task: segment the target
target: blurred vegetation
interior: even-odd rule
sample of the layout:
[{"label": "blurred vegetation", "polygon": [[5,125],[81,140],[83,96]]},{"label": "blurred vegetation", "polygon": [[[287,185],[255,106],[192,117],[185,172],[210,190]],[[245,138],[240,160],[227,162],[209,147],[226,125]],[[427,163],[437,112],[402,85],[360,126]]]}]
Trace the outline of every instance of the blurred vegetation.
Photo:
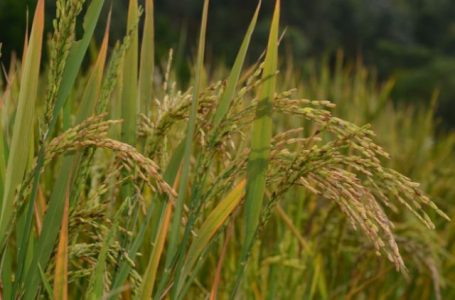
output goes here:
[{"label": "blurred vegetation", "polygon": [[[310,60],[319,61],[323,55],[334,61],[335,52],[339,49],[343,49],[349,62],[361,58],[368,67],[376,69],[380,80],[392,77],[397,81],[391,93],[396,101],[417,102],[426,102],[437,88],[440,92],[437,111],[438,115],[442,117],[445,125],[455,127],[455,0],[401,0],[397,1],[385,0],[287,0],[282,12],[282,22],[287,28],[283,50],[293,54],[296,64],[303,66]],[[184,58],[181,75],[187,79],[189,75],[186,59],[191,58],[194,52],[186,49],[194,49],[194,44],[187,45],[188,41],[195,40],[200,17],[201,0],[156,0],[155,4],[156,8],[156,32],[160,39],[157,49],[158,57],[165,57],[169,48],[179,49]],[[224,60],[229,64],[233,61],[237,47],[242,38],[243,32],[249,21],[250,13],[256,5],[256,1],[227,0],[229,1],[212,1],[210,12],[208,34],[208,49],[209,59]],[[3,52],[8,58],[11,51],[16,50],[21,53],[25,29],[26,7],[34,7],[36,0],[1,0],[0,5],[0,41],[4,43]],[[267,26],[273,1],[263,1],[265,14],[259,20],[257,33],[249,57],[254,58],[264,50],[267,33]],[[115,40],[121,37],[124,33],[126,19],[124,14],[128,1],[112,1],[114,22],[111,31]],[[51,12],[55,10],[53,1],[46,1],[47,10]],[[101,39],[102,29],[97,33]],[[51,19],[47,19],[49,29]]]}]

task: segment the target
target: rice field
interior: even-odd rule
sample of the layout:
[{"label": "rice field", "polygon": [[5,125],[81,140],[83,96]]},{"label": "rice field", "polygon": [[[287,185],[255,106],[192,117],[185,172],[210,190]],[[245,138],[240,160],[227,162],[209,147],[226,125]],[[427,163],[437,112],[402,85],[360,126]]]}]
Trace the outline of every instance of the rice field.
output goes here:
[{"label": "rice field", "polygon": [[[284,26],[280,22],[280,0],[276,0],[265,53],[249,64],[246,56],[262,9],[258,3],[232,66],[209,65],[205,62],[206,30],[210,25],[209,0],[201,1],[202,13],[199,38],[194,44],[195,54],[190,63],[192,72],[189,86],[179,81],[172,48],[166,59],[157,60],[155,53],[154,8],[152,0],[146,0],[142,8],[136,0],[130,0],[124,38],[109,48],[110,15],[101,14],[105,0],[58,0],[55,16],[45,15],[44,0],[37,0],[22,54],[13,58],[0,80],[0,284],[0,299],[384,299],[455,299],[455,239],[454,216],[455,176],[455,133],[438,131],[434,112],[439,94],[435,92],[430,106],[395,104],[390,94],[394,81],[379,81],[373,72],[360,63],[348,63],[339,51],[334,69],[323,61],[305,74],[279,51]],[[98,44],[93,37],[100,18],[108,18],[103,39]],[[53,18],[53,32],[44,32],[44,19]],[[96,57],[87,55],[96,42]],[[76,27],[83,26],[82,34],[76,36]]]}]

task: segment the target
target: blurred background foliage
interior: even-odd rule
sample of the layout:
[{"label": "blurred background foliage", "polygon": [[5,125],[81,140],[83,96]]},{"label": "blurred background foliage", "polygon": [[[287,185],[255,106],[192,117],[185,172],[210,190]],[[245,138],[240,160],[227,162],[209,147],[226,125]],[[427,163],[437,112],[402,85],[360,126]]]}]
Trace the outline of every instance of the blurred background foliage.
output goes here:
[{"label": "blurred background foliage", "polygon": [[[287,27],[281,50],[293,57],[295,65],[303,69],[302,76],[308,76],[312,65],[322,65],[324,60],[334,65],[337,50],[342,49],[348,61],[362,60],[369,69],[375,71],[380,81],[391,78],[396,82],[390,94],[396,102],[428,103],[434,90],[439,90],[437,114],[442,118],[444,127],[455,127],[455,0],[287,0],[283,3],[282,24]],[[188,43],[195,40],[199,23],[202,2],[198,0],[156,0],[156,32],[158,61],[167,55],[168,48],[177,49],[177,61],[181,77],[189,79],[189,62],[196,46]],[[257,1],[225,0],[211,3],[208,33],[208,43],[209,61],[231,63]],[[26,7],[34,7],[36,0],[0,0],[0,40],[3,44],[3,63],[7,62],[12,52],[21,53],[26,25]],[[263,12],[252,44],[255,48],[250,51],[250,58],[255,60],[265,47],[268,23],[273,1],[265,0]],[[112,40],[118,40],[124,35],[127,0],[117,0],[110,3],[113,9]],[[53,0],[45,2],[50,16],[55,11]],[[51,26],[49,17],[47,21],[48,31]]]}]

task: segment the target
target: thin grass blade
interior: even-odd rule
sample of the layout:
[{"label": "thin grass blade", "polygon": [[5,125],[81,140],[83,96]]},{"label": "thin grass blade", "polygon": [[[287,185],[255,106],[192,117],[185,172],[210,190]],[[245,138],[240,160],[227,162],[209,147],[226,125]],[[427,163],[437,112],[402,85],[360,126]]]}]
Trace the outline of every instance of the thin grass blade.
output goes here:
[{"label": "thin grass blade", "polygon": [[61,299],[65,300],[68,299],[68,225],[69,203],[69,194],[67,194],[65,198],[65,205],[64,207],[62,223],[60,231],[59,243],[57,248],[55,273],[54,277],[53,294],[55,299]]},{"label": "thin grass blade", "polygon": [[[154,245],[149,261],[147,268],[143,276],[143,282],[140,290],[142,295],[138,298],[146,300],[151,299],[153,290],[155,284],[157,271],[159,264],[164,248],[164,243],[165,243],[172,215],[172,204],[168,200],[165,204],[164,215],[161,219],[158,226],[158,233],[154,243]],[[179,182],[179,178],[177,175],[174,185],[174,189],[178,186]]]},{"label": "thin grass blade", "polygon": [[275,76],[277,71],[278,49],[279,20],[280,12],[280,1],[276,0],[275,7],[269,37],[266,55],[264,62],[263,78],[264,82],[258,89],[258,105],[252,131],[251,140],[251,150],[248,161],[247,172],[247,181],[245,203],[245,238],[241,253],[240,264],[237,274],[236,282],[233,293],[235,295],[243,275],[249,253],[255,239],[262,209],[265,192],[266,175],[270,150],[270,145],[272,134],[272,103],[276,87],[276,80]]},{"label": "thin grass blade", "polygon": [[79,123],[81,122],[91,115],[95,111],[95,107],[98,101],[100,93],[107,56],[107,52],[109,43],[109,32],[111,17],[111,13],[109,13],[104,36],[100,48],[97,59],[88,80],[87,85],[84,91],[79,109],[77,120],[76,122]]},{"label": "thin grass blade", "polygon": [[244,63],[248,48],[250,43],[251,37],[254,31],[256,24],[259,12],[261,5],[260,1],[255,12],[248,28],[237,56],[226,83],[226,87],[221,97],[217,108],[215,113],[213,122],[214,128],[217,128],[227,113],[231,102],[234,97],[236,88],[238,84],[240,76]]},{"label": "thin grass blade", "polygon": [[225,222],[227,219],[238,206],[245,195],[245,190],[246,180],[242,180],[232,189],[226,197],[222,199],[219,203],[208,216],[207,218],[201,226],[194,239],[187,253],[186,260],[181,273],[181,278],[178,282],[183,283],[185,278],[187,277],[194,267],[197,260],[201,254],[207,247],[212,238],[219,229]]},{"label": "thin grass blade", "polygon": [[196,124],[196,119],[198,103],[199,93],[201,89],[201,83],[203,72],[205,45],[209,0],[205,0],[204,3],[201,23],[197,57],[196,70],[190,115],[188,122],[184,146],[184,150],[182,166],[181,180],[179,186],[178,195],[173,218],[169,235],[169,244],[166,256],[164,276],[162,276],[158,290],[158,296],[162,292],[166,283],[171,265],[178,251],[177,246],[182,214],[185,200],[185,196],[188,183],[193,142],[193,138]]},{"label": "thin grass blade", "polygon": [[123,61],[123,67],[122,71],[123,75],[123,83],[121,95],[122,119],[123,119],[122,128],[122,141],[131,145],[135,145],[136,128],[138,108],[138,80],[137,76],[138,62],[138,36],[137,21],[139,14],[137,0],[130,0],[128,12],[128,27],[127,25],[128,32],[132,30],[131,38],[129,47],[125,54]]},{"label": "thin grass blade", "polygon": [[140,112],[147,114],[152,111],[151,108],[153,93],[154,60],[155,51],[154,48],[154,7],[153,0],[146,0],[145,5],[145,17],[143,31],[141,51],[139,81],[139,98]]},{"label": "thin grass blade", "polygon": [[34,19],[30,36],[29,46],[23,64],[22,76],[15,122],[14,121],[13,133],[6,170],[4,187],[0,213],[0,246],[5,242],[6,233],[8,229],[13,210],[13,201],[16,188],[21,182],[25,173],[32,143],[32,134],[35,106],[39,77],[39,71],[41,59],[41,54],[44,23],[44,0],[39,0],[36,7]]},{"label": "thin grass blade", "polygon": [[223,264],[224,263],[228,247],[228,245],[234,233],[234,229],[233,224],[230,224],[228,228],[227,227],[227,232],[225,236],[225,240],[220,254],[216,270],[210,294],[209,300],[216,300],[218,297],[218,292],[221,280],[221,275]]},{"label": "thin grass blade", "polygon": [[43,284],[44,290],[46,291],[48,298],[48,299],[53,300],[54,298],[54,294],[48,278],[47,276],[42,269],[41,266],[38,266],[40,277]]}]

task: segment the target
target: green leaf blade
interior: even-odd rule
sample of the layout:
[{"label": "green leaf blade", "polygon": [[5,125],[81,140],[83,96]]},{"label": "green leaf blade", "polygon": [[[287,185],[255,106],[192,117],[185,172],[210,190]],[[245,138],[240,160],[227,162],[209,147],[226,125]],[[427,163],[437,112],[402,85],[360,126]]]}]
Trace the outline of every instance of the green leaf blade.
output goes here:
[{"label": "green leaf blade", "polygon": [[178,196],[170,229],[168,249],[165,262],[165,276],[162,276],[157,293],[154,297],[159,297],[165,286],[167,279],[166,272],[168,272],[175,257],[179,252],[177,247],[181,221],[190,169],[190,163],[193,145],[193,138],[196,125],[199,91],[201,90],[203,74],[206,32],[208,14],[209,0],[205,0],[204,3],[200,31],[198,47],[196,69],[195,80],[192,98],[191,109],[187,127],[186,135],[184,139],[184,147],[183,154],[182,169],[178,191]]},{"label": "green leaf blade", "polygon": [[136,140],[136,128],[138,108],[138,80],[137,76],[138,70],[138,35],[137,22],[139,15],[139,10],[137,0],[130,0],[128,14],[128,25],[127,27],[128,31],[133,30],[129,47],[125,54],[123,61],[123,83],[121,95],[122,119],[123,119],[121,140],[131,145],[134,145]]},{"label": "green leaf blade", "polygon": [[239,50],[235,61],[228,78],[226,83],[226,87],[220,99],[217,109],[215,113],[213,122],[214,128],[218,127],[223,119],[227,113],[231,102],[234,97],[236,88],[238,84],[240,76],[244,63],[252,35],[256,25],[259,12],[261,5],[260,1],[255,12],[245,35],[243,41]]},{"label": "green leaf blade", "polygon": [[155,50],[154,49],[154,11],[153,0],[146,0],[145,7],[145,16],[142,40],[140,63],[139,84],[139,104],[141,113],[147,113],[151,112],[151,108],[153,92],[154,61]]},{"label": "green leaf blade", "polygon": [[4,191],[1,204],[0,219],[0,244],[4,244],[12,213],[13,207],[13,202],[16,188],[21,183],[26,171],[28,160],[33,142],[33,127],[30,122],[33,124],[34,114],[39,78],[39,71],[41,60],[41,54],[44,25],[44,0],[40,0],[37,4],[29,43],[26,52],[21,81],[17,111],[13,129],[13,133],[5,177]]},{"label": "green leaf blade", "polygon": [[269,37],[262,78],[264,81],[258,89],[258,103],[255,120],[254,119],[251,140],[251,151],[248,159],[247,172],[247,180],[245,202],[245,232],[244,243],[241,252],[240,265],[237,272],[236,281],[232,296],[235,296],[241,281],[247,261],[250,250],[253,245],[260,219],[266,187],[266,175],[270,150],[270,146],[272,135],[272,103],[276,88],[276,79],[278,52],[279,19],[280,11],[280,1],[277,0],[275,6]]}]

